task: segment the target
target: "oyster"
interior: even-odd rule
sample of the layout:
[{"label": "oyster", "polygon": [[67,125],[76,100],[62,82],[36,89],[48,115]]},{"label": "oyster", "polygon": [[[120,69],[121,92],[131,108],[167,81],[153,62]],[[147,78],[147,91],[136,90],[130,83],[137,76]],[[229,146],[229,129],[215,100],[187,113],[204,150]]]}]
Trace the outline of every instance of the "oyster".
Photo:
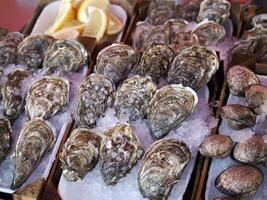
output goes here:
[{"label": "oyster", "polygon": [[198,100],[197,94],[191,88],[180,85],[172,84],[174,85],[168,85],[156,91],[150,102],[148,110],[148,116],[149,126],[151,134],[154,139],[159,139],[163,137],[169,133],[173,129],[179,126],[192,112]]},{"label": "oyster", "polygon": [[239,96],[243,96],[245,92],[245,90],[249,85],[256,84],[260,84],[260,81],[256,74],[247,68],[239,65],[235,66],[234,66],[229,69],[227,75],[227,81],[230,92],[234,95]]},{"label": "oyster", "polygon": [[61,167],[63,171],[63,176],[69,181],[76,181],[80,180],[95,166],[98,161],[99,155],[99,150],[101,142],[101,137],[97,133],[93,132],[88,129],[80,128],[73,130],[70,136],[64,145],[60,154]]},{"label": "oyster", "polygon": [[113,98],[114,87],[110,80],[106,77],[103,75],[94,73],[90,75],[86,78],[86,79],[80,86],[78,92],[78,98],[77,117],[79,122],[84,126],[89,127],[93,126],[96,122],[97,119],[102,115],[103,115],[108,106],[112,104]]},{"label": "oyster", "polygon": [[252,18],[252,25],[255,27],[260,27],[266,29],[267,29],[267,14],[265,13],[266,14],[261,14],[257,15]]},{"label": "oyster", "polygon": [[234,159],[242,163],[249,164],[257,164],[264,163],[265,165],[267,158],[267,143],[265,143],[263,136],[264,135],[254,135],[249,139],[242,143],[237,143],[234,148],[233,151],[233,155]]},{"label": "oyster", "polygon": [[157,88],[157,87],[152,81],[150,77],[142,77],[137,75],[133,77],[123,82],[123,83],[116,93],[116,96],[114,105],[116,114],[119,118],[124,118],[122,117],[128,116],[130,121],[134,121],[135,120],[144,118],[146,116],[149,103],[152,98],[153,95]]},{"label": "oyster", "polygon": [[42,79],[33,83],[30,88],[27,95],[25,108],[28,116],[31,119],[38,118],[38,117],[42,118],[47,119],[54,115],[68,102],[69,98],[69,81],[54,77],[46,77]]},{"label": "oyster", "polygon": [[242,39],[245,40],[250,39],[252,38],[256,40],[256,39],[265,38],[267,34],[267,29],[263,29],[262,27],[254,27],[254,28],[244,32],[242,35]]},{"label": "oyster", "polygon": [[164,26],[169,29],[170,35],[174,35],[178,34],[182,31],[184,31],[188,24],[189,23],[185,20],[181,19],[170,19],[164,23]]},{"label": "oyster", "polygon": [[143,153],[143,149],[140,144],[138,140],[134,134],[132,129],[128,123],[122,123],[106,131],[104,134],[100,149],[100,168],[102,176],[106,185],[114,185],[123,177],[127,175],[135,164],[141,157]]},{"label": "oyster", "polygon": [[176,17],[179,18],[184,19],[188,21],[193,22],[195,21],[199,11],[201,0],[191,0],[182,4],[178,4],[176,8]]},{"label": "oyster", "polygon": [[16,68],[15,70],[8,75],[7,80],[3,87],[2,92],[2,100],[4,115],[11,119],[16,119],[20,114],[22,110],[25,98],[24,93],[22,90],[23,85],[23,81],[30,77],[30,73],[25,70],[21,68]]},{"label": "oyster", "polygon": [[251,85],[247,87],[245,91],[245,95],[248,105],[255,113],[259,115],[262,114],[267,114],[267,87],[262,85]]},{"label": "oyster", "polygon": [[6,119],[0,118],[0,139],[1,143],[0,148],[0,163],[5,159],[9,152],[11,147],[12,135],[12,131],[10,123],[8,119]]},{"label": "oyster", "polygon": [[182,50],[199,44],[199,42],[197,36],[197,35],[189,33],[190,32],[181,32],[178,34],[173,34],[170,38],[170,45],[173,51],[177,54],[179,54]]},{"label": "oyster", "polygon": [[234,104],[230,105],[226,105],[222,107],[221,114],[222,118],[225,120],[229,127],[233,128],[231,129],[240,130],[246,128],[252,127],[255,125],[256,121],[256,116],[248,107],[241,105],[237,104]]},{"label": "oyster", "polygon": [[238,166],[234,166],[229,168],[224,171],[216,178],[215,183],[216,188],[221,192],[227,195],[238,197],[242,197],[249,196],[255,194],[258,187],[259,187],[263,180],[263,175],[260,169],[247,165],[240,165]]},{"label": "oyster", "polygon": [[179,181],[179,179],[184,169],[189,162],[191,158],[191,154],[189,149],[185,143],[181,141],[174,139],[162,139],[155,142],[149,147],[144,156],[139,169],[138,178],[139,189],[144,197],[155,200],[166,200],[174,184]]},{"label": "oyster", "polygon": [[207,157],[222,158],[228,156],[231,152],[233,146],[233,142],[229,136],[221,135],[209,135],[201,144],[199,150],[202,155]]},{"label": "oyster", "polygon": [[47,122],[43,120],[39,119],[35,119],[26,123],[23,127],[20,134],[19,138],[17,142],[15,151],[12,157],[13,166],[14,168],[12,184],[11,188],[16,189],[22,185],[28,178],[43,158],[51,148],[55,142],[55,131],[53,127]]},{"label": "oyster", "polygon": [[215,45],[217,44],[225,38],[225,31],[224,27],[212,21],[204,20],[193,29],[192,32],[193,33],[197,35],[200,45],[206,45],[204,46]]},{"label": "oyster", "polygon": [[127,76],[133,66],[137,65],[139,60],[139,56],[138,52],[133,49],[132,47],[125,44],[112,44],[112,45],[105,48],[100,51],[97,57],[96,62],[94,69],[96,73],[102,74],[109,78],[115,85],[119,84],[122,81],[127,78]]},{"label": "oyster", "polygon": [[27,37],[20,43],[18,47],[17,54],[18,63],[26,65],[31,69],[37,69],[42,67],[42,65],[47,49],[53,44],[55,40],[53,37],[46,35],[35,35]]},{"label": "oyster", "polygon": [[210,50],[205,47],[196,45],[183,50],[176,56],[168,73],[168,84],[181,84],[184,86],[188,86],[195,90],[198,90],[206,84],[219,68],[219,61],[216,53]]},{"label": "oyster", "polygon": [[84,66],[88,64],[88,55],[86,50],[83,45],[81,45],[78,41],[74,40],[58,40],[52,44],[50,48],[46,51],[46,54],[43,63],[43,68],[44,68],[50,72],[50,73],[56,71],[63,71],[67,72],[70,71],[74,71],[74,72],[79,70]]},{"label": "oyster", "polygon": [[[267,36],[260,38],[259,39],[258,46],[256,52],[256,58],[259,63],[267,63]],[[266,30],[267,32],[267,29]]]}]

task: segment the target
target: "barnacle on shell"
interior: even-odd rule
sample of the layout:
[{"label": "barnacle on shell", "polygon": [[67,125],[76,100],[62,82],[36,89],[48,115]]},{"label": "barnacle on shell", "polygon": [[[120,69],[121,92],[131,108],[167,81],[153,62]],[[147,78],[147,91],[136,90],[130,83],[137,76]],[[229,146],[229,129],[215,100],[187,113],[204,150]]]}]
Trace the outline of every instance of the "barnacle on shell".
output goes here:
[{"label": "barnacle on shell", "polygon": [[11,147],[12,135],[12,129],[9,120],[4,118],[0,118],[0,163],[5,159],[9,152]]}]

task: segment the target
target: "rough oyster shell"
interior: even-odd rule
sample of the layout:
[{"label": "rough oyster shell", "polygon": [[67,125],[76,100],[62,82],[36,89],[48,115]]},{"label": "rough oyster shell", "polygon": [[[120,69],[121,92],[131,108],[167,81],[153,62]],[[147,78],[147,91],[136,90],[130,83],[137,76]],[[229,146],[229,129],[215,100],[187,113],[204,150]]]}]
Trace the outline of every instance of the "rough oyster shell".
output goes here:
[{"label": "rough oyster shell", "polygon": [[63,170],[63,176],[69,181],[76,181],[80,180],[95,166],[98,161],[99,155],[99,150],[101,142],[101,138],[98,134],[87,129],[81,128],[73,130],[70,136],[64,145],[61,153],[60,154],[61,167]]},{"label": "rough oyster shell", "polygon": [[25,98],[24,93],[22,90],[23,85],[23,81],[25,81],[29,76],[30,78],[30,73],[25,70],[21,68],[16,68],[15,70],[8,75],[6,83],[3,85],[2,92],[2,102],[4,114],[6,116],[10,119],[16,119],[20,114],[22,110],[24,103]]},{"label": "rough oyster shell", "polygon": [[152,98],[153,95],[157,88],[157,87],[152,81],[150,77],[142,77],[138,75],[137,75],[133,77],[123,82],[123,83],[116,93],[114,106],[115,108],[116,115],[120,118],[127,116],[131,122],[132,121],[143,118],[146,116],[149,103]]},{"label": "rough oyster shell", "polygon": [[263,29],[262,27],[254,27],[254,28],[244,32],[242,35],[242,39],[245,40],[252,38],[257,39],[261,38],[265,38],[267,34],[267,29]]},{"label": "rough oyster shell", "polygon": [[180,85],[172,84],[174,85],[168,85],[156,91],[150,102],[148,110],[148,117],[150,132],[154,139],[159,139],[163,137],[169,133],[173,129],[179,126],[192,112],[198,100],[197,94],[191,88]]},{"label": "rough oyster shell", "polygon": [[267,27],[267,14],[261,14],[254,16],[252,19],[252,25],[255,27],[260,27],[266,29]]},{"label": "rough oyster shell", "polygon": [[229,69],[227,75],[227,81],[230,92],[234,95],[239,96],[243,96],[245,92],[245,90],[249,85],[256,84],[260,84],[260,81],[256,74],[247,68],[239,65],[235,66],[234,66]]},{"label": "rough oyster shell", "polygon": [[51,148],[55,142],[55,131],[53,127],[47,122],[43,120],[39,119],[35,119],[26,123],[23,127],[20,134],[19,138],[17,142],[15,151],[12,157],[13,167],[14,167],[12,184],[11,189],[15,189],[21,186],[28,178],[36,167]]},{"label": "rough oyster shell", "polygon": [[257,189],[262,182],[263,180],[263,175],[260,169],[247,165],[240,165],[238,166],[234,166],[229,168],[224,171],[216,178],[215,183],[216,188],[221,192],[227,195],[238,197],[242,197],[249,196],[255,194]]},{"label": "rough oyster shell", "polygon": [[4,160],[9,152],[11,147],[12,137],[12,129],[10,123],[8,119],[1,119],[0,117],[0,143],[1,141],[0,150],[0,163]]},{"label": "rough oyster shell", "polygon": [[158,26],[152,30],[150,34],[151,35],[148,35],[144,44],[143,47],[144,50],[148,49],[151,46],[155,44],[169,44],[170,30],[164,26]]},{"label": "rough oyster shell", "polygon": [[137,65],[137,64],[139,60],[139,56],[138,52],[133,49],[132,47],[125,44],[112,44],[112,45],[105,48],[100,51],[98,55],[96,60],[96,64],[94,68],[95,72],[101,74],[105,75],[107,77],[116,85],[125,79],[126,79],[128,74],[133,66]]},{"label": "rough oyster shell", "polygon": [[193,22],[195,21],[199,11],[201,0],[189,0],[191,1],[186,1],[186,2],[182,4],[178,4],[176,8],[176,17],[179,18],[184,19],[188,21]]},{"label": "rough oyster shell", "polygon": [[78,101],[77,114],[78,120],[83,126],[90,127],[94,125],[99,117],[103,115],[108,106],[112,104],[113,100],[113,97],[114,87],[111,81],[106,77],[103,75],[94,73],[90,75],[85,79],[85,80],[80,86],[78,92]]},{"label": "rough oyster shell", "polygon": [[76,71],[80,70],[83,66],[88,64],[89,65],[88,55],[86,50],[83,45],[81,45],[78,41],[74,40],[57,40],[57,41],[53,43],[51,47],[46,52],[46,54],[43,63],[43,68],[44,68],[49,71],[47,72],[62,71],[66,71],[64,72],[72,71]]},{"label": "rough oyster shell", "polygon": [[66,80],[61,79],[56,77],[46,77],[42,79],[33,83],[30,88],[27,95],[25,108],[28,116],[31,119],[37,118],[39,117],[45,119],[47,119],[54,115],[68,102],[69,98],[69,82]]},{"label": "rough oyster shell", "polygon": [[168,84],[181,84],[184,86],[188,86],[195,90],[198,90],[206,84],[219,68],[219,61],[216,53],[210,50],[205,47],[196,45],[198,46],[193,46],[185,49],[181,51],[181,53],[177,55],[174,59],[171,67],[168,73]]},{"label": "rough oyster shell", "polygon": [[162,139],[153,143],[146,152],[141,163],[138,175],[138,179],[139,189],[144,197],[155,200],[166,200],[174,184],[179,181],[180,176],[187,165],[191,158],[191,153],[185,142],[174,139]]},{"label": "rough oyster shell", "polygon": [[102,176],[106,185],[113,185],[117,183],[121,178],[127,175],[135,164],[141,157],[143,153],[143,149],[140,144],[138,140],[134,134],[132,129],[128,123],[122,123],[106,131],[104,134],[100,149],[100,168]]},{"label": "rough oyster shell", "polygon": [[233,142],[229,136],[221,135],[211,135],[205,139],[201,144],[199,150],[199,151],[202,155],[207,157],[222,158],[228,156],[231,152],[233,146]]},{"label": "rough oyster shell", "polygon": [[262,114],[266,114],[267,112],[267,87],[262,85],[251,85],[247,87],[245,91],[245,95],[248,105],[255,113],[259,115]]},{"label": "rough oyster shell", "polygon": [[226,105],[222,107],[221,114],[222,118],[227,122],[228,126],[232,128],[232,129],[239,130],[246,128],[252,127],[255,125],[256,121],[256,116],[248,107],[241,105],[236,104],[232,104],[230,105]]},{"label": "rough oyster shell", "polygon": [[32,35],[34,36],[29,36],[24,39],[20,44],[18,47],[17,54],[18,63],[26,65],[30,68],[33,69],[37,69],[42,67],[42,65],[47,49],[53,44],[55,40],[53,37],[46,35]]},{"label": "rough oyster shell", "polygon": [[197,35],[189,33],[190,32],[180,32],[179,34],[175,34],[170,37],[170,45],[173,51],[177,54],[179,54],[182,50],[199,44],[199,42],[197,36]]},{"label": "rough oyster shell", "polygon": [[164,26],[169,29],[170,35],[174,35],[178,34],[185,29],[188,24],[188,22],[186,20],[182,19],[170,19],[164,23]]}]

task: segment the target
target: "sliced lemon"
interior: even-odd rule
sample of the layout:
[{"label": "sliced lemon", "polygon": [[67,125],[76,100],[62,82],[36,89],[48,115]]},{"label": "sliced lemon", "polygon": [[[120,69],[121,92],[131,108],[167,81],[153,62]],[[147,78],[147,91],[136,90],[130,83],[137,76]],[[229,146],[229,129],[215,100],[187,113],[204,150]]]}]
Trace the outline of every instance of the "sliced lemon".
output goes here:
[{"label": "sliced lemon", "polygon": [[109,34],[110,35],[119,33],[123,28],[123,24],[118,17],[114,15],[110,12],[107,13],[108,17],[109,22],[108,20],[107,34]]},{"label": "sliced lemon", "polygon": [[88,7],[88,12],[89,20],[85,27],[83,32],[82,35],[85,36],[89,37],[96,38],[97,41],[100,41],[103,37],[105,33],[107,28],[108,18],[105,11],[102,10],[94,7]]},{"label": "sliced lemon", "polygon": [[82,23],[76,20],[73,20],[69,22],[63,26],[61,30],[71,29],[72,30],[79,31],[77,32],[82,33],[85,27],[85,24]]}]

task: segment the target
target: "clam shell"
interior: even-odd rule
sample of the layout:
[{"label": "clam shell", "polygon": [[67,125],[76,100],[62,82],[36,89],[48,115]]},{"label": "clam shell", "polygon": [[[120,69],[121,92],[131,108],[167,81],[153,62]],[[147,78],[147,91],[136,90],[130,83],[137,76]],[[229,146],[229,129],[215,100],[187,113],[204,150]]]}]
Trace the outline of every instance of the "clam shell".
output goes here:
[{"label": "clam shell", "polygon": [[173,51],[177,54],[179,54],[182,50],[199,44],[198,38],[197,35],[189,33],[190,32],[181,32],[178,34],[173,34],[170,38],[170,45]]},{"label": "clam shell", "polygon": [[234,166],[229,168],[224,171],[216,178],[215,183],[216,188],[221,192],[227,195],[238,197],[242,197],[249,196],[255,194],[257,189],[261,184],[263,180],[263,175],[260,169],[251,166],[245,165],[242,165],[238,166]]},{"label": "clam shell", "polygon": [[132,168],[141,157],[143,153],[143,149],[140,144],[138,140],[134,134],[132,129],[128,123],[122,123],[108,130],[104,133],[103,138],[100,149],[100,170],[103,178],[106,185],[115,185],[121,178],[125,176],[130,172]]},{"label": "clam shell", "polygon": [[252,25],[255,27],[260,27],[266,29],[267,27],[267,14],[261,14],[254,16],[252,19]]},{"label": "clam shell", "polygon": [[12,129],[9,120],[7,119],[0,118],[0,145],[0,163],[5,159],[9,152],[11,147],[12,137]]},{"label": "clam shell", "polygon": [[73,130],[70,136],[64,145],[61,153],[60,154],[61,167],[63,171],[63,176],[69,181],[77,181],[82,179],[90,170],[94,168],[94,167],[98,161],[99,155],[99,150],[101,142],[101,137],[95,132],[82,128],[77,129]]},{"label": "clam shell", "polygon": [[180,176],[185,168],[189,162],[191,158],[191,153],[185,142],[174,139],[162,139],[155,142],[149,147],[144,156],[139,169],[138,177],[138,181],[139,189],[144,197],[155,200],[166,200],[174,184],[179,181]]},{"label": "clam shell", "polygon": [[159,139],[163,137],[169,133],[173,129],[178,127],[192,112],[194,108],[197,103],[198,99],[197,95],[191,88],[180,85],[172,84],[174,85],[168,85],[157,90],[152,98],[149,105],[148,112],[148,119],[151,136],[155,139]]},{"label": "clam shell", "polygon": [[176,8],[176,17],[182,19],[184,19],[190,22],[195,22],[199,11],[201,0],[192,0],[190,1],[186,1],[186,2],[182,4],[178,4]]}]

